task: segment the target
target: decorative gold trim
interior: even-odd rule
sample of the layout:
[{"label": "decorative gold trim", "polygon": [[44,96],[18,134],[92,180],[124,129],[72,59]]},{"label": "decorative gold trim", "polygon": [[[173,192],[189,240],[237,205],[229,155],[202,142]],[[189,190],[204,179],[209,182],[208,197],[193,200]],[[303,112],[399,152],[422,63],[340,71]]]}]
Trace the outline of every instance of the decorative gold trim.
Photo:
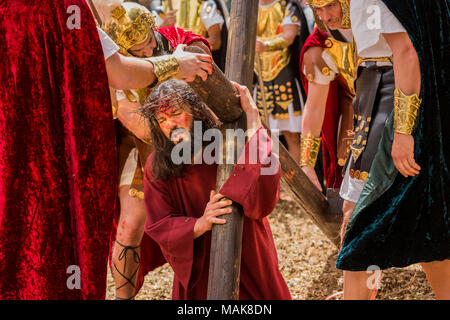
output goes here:
[{"label": "decorative gold trim", "polygon": [[321,137],[317,138],[313,137],[312,133],[308,133],[306,137],[301,137],[301,146],[300,167],[309,166],[314,168],[316,163],[319,152],[322,139]]},{"label": "decorative gold trim", "polygon": [[[152,29],[155,25],[155,20],[153,14],[146,10],[134,7],[127,11],[122,5],[112,10],[112,15],[113,19],[104,28],[106,32],[111,38],[120,48],[120,52],[125,55],[132,55],[127,51],[135,45],[143,43],[147,40]],[[130,18],[131,15],[134,18]]]},{"label": "decorative gold trim", "polygon": [[368,172],[364,171],[357,170],[351,169],[349,170],[349,174],[351,178],[361,180],[365,182],[367,181],[369,174]]},{"label": "decorative gold trim", "polygon": [[375,57],[363,58],[359,56],[357,56],[357,69],[362,63],[367,62],[382,62],[393,63],[393,57]]},{"label": "decorative gold trim", "polygon": [[270,40],[264,41],[264,43],[267,47],[267,51],[273,51],[282,50],[288,47],[286,39],[280,35]]},{"label": "decorative gold trim", "polygon": [[361,148],[357,148],[352,145],[351,147],[350,145],[350,147],[352,154],[353,160],[356,164],[356,162],[364,150],[364,147]]},{"label": "decorative gold trim", "polygon": [[[287,113],[275,113],[277,114],[272,114],[273,119],[287,119],[289,118],[289,114]],[[302,115],[302,111],[295,111],[294,114],[294,116],[300,116]]]},{"label": "decorative gold trim", "polygon": [[308,74],[307,73],[306,78],[309,82],[313,82],[315,78],[313,74]]},{"label": "decorative gold trim", "polygon": [[413,131],[415,126],[418,113],[422,100],[415,94],[408,96],[403,93],[400,88],[396,88],[394,92],[394,132],[409,135],[411,135]]},{"label": "decorative gold trim", "polygon": [[154,68],[154,72],[158,80],[157,83],[153,84],[152,87],[156,86],[161,83],[174,76],[179,72],[179,66],[178,62],[175,57],[168,55],[163,56],[146,58],[145,60],[153,64]]},{"label": "decorative gold trim", "polygon": [[112,10],[111,14],[113,18],[119,20],[126,14],[126,10],[123,6],[119,6]]},{"label": "decorative gold trim", "polygon": [[144,192],[138,190],[134,188],[130,188],[129,192],[129,196],[133,198],[137,198],[141,200],[144,200]]},{"label": "decorative gold trim", "polygon": [[330,72],[330,68],[326,67],[323,67],[321,71],[323,75],[328,76],[329,76],[331,71]]}]

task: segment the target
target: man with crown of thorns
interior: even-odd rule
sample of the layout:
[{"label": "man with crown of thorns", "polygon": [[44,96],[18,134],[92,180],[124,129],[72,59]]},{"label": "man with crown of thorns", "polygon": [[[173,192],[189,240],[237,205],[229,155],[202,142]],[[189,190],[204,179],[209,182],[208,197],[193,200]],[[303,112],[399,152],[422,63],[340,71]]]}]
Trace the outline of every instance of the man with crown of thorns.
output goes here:
[{"label": "man with crown of thorns", "polygon": [[[205,300],[207,296],[212,232],[213,225],[227,223],[220,215],[229,214],[232,209],[228,207],[233,200],[242,206],[244,215],[242,242],[242,258],[240,267],[239,300],[291,300],[291,295],[279,268],[276,249],[267,217],[273,210],[279,198],[281,169],[278,156],[272,152],[271,140],[261,123],[258,110],[247,88],[233,83],[240,95],[240,102],[246,116],[247,128],[247,141],[232,173],[223,186],[216,192],[217,161],[219,156],[214,152],[221,149],[220,145],[211,150],[203,137],[214,130],[220,134],[218,128],[220,124],[216,117],[187,84],[177,79],[170,79],[153,90],[141,110],[144,117],[150,124],[154,151],[149,157],[145,169],[145,200],[147,211],[145,231],[159,246],[150,253],[152,257],[162,255],[174,271],[172,300]],[[183,162],[174,161],[174,155],[180,146],[183,151]],[[199,126],[201,134],[196,133]]]},{"label": "man with crown of thorns", "polygon": [[[136,3],[115,0],[108,4],[96,2],[100,14],[112,17],[101,26],[120,48],[120,53],[126,56],[132,56],[146,59],[153,64],[157,81],[148,87],[119,91],[112,95],[114,116],[121,121],[117,123],[118,131],[119,157],[119,184],[120,216],[116,223],[117,231],[111,254],[112,273],[116,286],[116,300],[133,299],[140,288],[146,273],[165,262],[145,255],[141,257],[141,252],[150,252],[149,248],[155,245],[148,236],[144,234],[145,212],[143,182],[143,170],[146,160],[152,149],[148,124],[137,112],[138,107],[143,103],[152,88],[172,77],[176,77],[179,70],[177,59],[171,54],[175,51],[183,50],[184,46],[198,46],[210,55],[210,47],[206,39],[191,32],[172,26],[158,29],[154,28],[155,24],[154,16],[143,6]],[[203,81],[211,71],[209,67],[205,67],[202,76]],[[194,79],[182,79],[190,82]],[[111,12],[103,12],[105,8]]]},{"label": "man with crown of thorns", "polygon": [[327,188],[327,195],[331,196],[330,191],[337,195],[342,181],[342,171],[348,152],[349,133],[352,129],[352,121],[353,117],[352,102],[355,94],[354,83],[354,50],[352,30],[350,25],[349,6],[348,0],[309,0],[308,3],[313,11],[317,26],[307,40],[303,47],[300,59],[300,68],[302,81],[307,95],[302,124],[303,130],[301,141],[301,154],[300,165],[305,173],[318,189],[323,191],[314,169],[322,143],[322,148],[324,172]]}]

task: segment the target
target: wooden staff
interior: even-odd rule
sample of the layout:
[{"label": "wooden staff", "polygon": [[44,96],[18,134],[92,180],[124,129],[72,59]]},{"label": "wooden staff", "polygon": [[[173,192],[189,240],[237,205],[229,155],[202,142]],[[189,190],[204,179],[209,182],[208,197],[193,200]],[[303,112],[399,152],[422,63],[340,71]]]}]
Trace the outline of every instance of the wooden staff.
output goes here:
[{"label": "wooden staff", "polygon": [[[327,211],[329,206],[326,198],[319,192],[287,150],[276,137],[272,137],[273,143],[279,146],[279,154],[282,171],[281,183],[283,188],[299,206],[303,212],[309,217],[328,238],[332,243],[339,247],[339,239],[340,221],[342,218],[342,212]],[[194,90],[211,109],[222,122],[235,122],[240,118],[243,112],[240,103],[239,97],[230,82],[215,64],[214,71],[204,83],[198,76],[194,82],[189,83]],[[186,50],[201,53],[206,53],[198,47],[187,47]]]},{"label": "wooden staff", "polygon": [[[240,205],[234,202],[231,206],[232,213],[222,216],[227,222],[223,225],[214,225],[212,230],[208,289],[207,300],[237,300],[239,295],[240,272],[243,224],[243,211]],[[227,52],[226,73],[227,78],[250,87],[252,86],[255,47],[257,16],[259,0],[233,0],[231,10],[231,17]],[[218,166],[216,186],[218,191],[231,174],[234,165],[226,164]],[[242,127],[238,122],[225,124],[222,129]],[[234,144],[234,139],[224,139],[225,158],[229,144]],[[246,120],[242,116],[239,120]]]}]

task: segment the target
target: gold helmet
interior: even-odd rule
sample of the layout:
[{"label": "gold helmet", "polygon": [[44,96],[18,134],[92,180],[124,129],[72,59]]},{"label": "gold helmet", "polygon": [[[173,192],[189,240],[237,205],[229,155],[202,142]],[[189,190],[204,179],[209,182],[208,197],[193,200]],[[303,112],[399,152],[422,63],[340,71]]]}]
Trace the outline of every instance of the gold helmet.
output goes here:
[{"label": "gold helmet", "polygon": [[111,19],[102,27],[105,31],[120,48],[120,52],[125,55],[131,55],[128,50],[135,45],[143,43],[148,39],[150,32],[155,25],[155,19],[152,13],[145,7],[136,3],[130,2],[126,2],[114,8],[111,12]]},{"label": "gold helmet", "polygon": [[316,23],[318,27],[321,31],[326,31],[326,29],[323,23],[320,18],[316,13],[314,9],[317,8],[323,7],[330,4],[335,1],[337,1],[340,3],[342,10],[342,24],[341,22],[342,27],[347,29],[351,28],[350,17],[350,10],[349,1],[347,0],[306,0],[309,5],[313,10]]}]

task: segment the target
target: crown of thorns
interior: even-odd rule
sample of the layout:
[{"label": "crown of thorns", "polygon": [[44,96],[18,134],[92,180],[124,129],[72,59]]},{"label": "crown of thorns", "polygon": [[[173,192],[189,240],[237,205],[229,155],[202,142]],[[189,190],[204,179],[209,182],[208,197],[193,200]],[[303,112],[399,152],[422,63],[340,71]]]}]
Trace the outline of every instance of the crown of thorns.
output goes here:
[{"label": "crown of thorns", "polygon": [[153,118],[159,113],[165,113],[173,107],[182,105],[190,100],[195,99],[195,93],[188,91],[184,88],[180,89],[176,89],[170,93],[160,97],[154,98],[150,95],[145,104],[142,106],[141,111],[142,115],[148,119]]}]

